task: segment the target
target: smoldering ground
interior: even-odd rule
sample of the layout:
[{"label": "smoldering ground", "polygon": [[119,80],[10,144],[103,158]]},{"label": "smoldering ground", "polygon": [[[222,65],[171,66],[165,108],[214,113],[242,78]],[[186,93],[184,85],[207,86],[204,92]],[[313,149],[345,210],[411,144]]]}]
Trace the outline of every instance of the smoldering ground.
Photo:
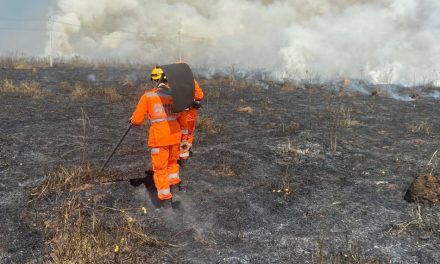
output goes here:
[{"label": "smoldering ground", "polygon": [[[87,69],[54,68],[37,70],[0,70],[0,77],[11,81],[21,89],[3,89],[0,97],[2,108],[0,129],[1,223],[0,259],[2,263],[39,262],[65,257],[55,250],[62,239],[50,230],[57,225],[54,211],[73,194],[85,205],[82,216],[94,215],[90,208],[95,208],[96,223],[111,230],[100,253],[101,260],[158,263],[293,263],[348,262],[435,263],[440,261],[437,208],[407,203],[403,198],[406,190],[418,173],[432,170],[426,166],[439,145],[439,100],[423,96],[410,102],[395,100],[380,93],[376,96],[358,93],[344,88],[343,83],[301,84],[216,77],[212,79],[199,78],[206,94],[204,106],[201,110],[193,157],[182,170],[183,190],[175,192],[181,207],[158,209],[152,203],[145,185],[132,186],[129,181],[100,184],[101,176],[92,177],[93,184],[80,183],[81,188],[59,189],[41,199],[29,198],[31,189],[42,184],[45,177],[60,167],[79,166],[84,163],[99,167],[125,128],[127,119],[145,88],[142,84],[145,70]],[[142,179],[150,165],[146,146],[146,125],[132,130],[108,166],[109,178]],[[38,96],[22,91],[19,84],[31,80],[40,82]],[[378,86],[364,86],[367,91],[380,90]],[[129,240],[128,248],[121,241],[122,235]],[[149,236],[133,236],[140,230]],[[94,82],[87,79],[91,73],[95,76]],[[129,75],[133,85],[125,85]]]}]

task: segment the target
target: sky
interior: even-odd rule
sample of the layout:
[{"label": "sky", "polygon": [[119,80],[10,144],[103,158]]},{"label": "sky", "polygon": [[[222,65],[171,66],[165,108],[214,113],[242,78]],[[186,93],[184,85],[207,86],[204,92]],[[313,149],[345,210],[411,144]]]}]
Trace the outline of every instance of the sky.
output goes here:
[{"label": "sky", "polygon": [[16,54],[30,56],[44,55],[47,36],[46,31],[47,17],[50,7],[55,5],[56,0],[0,0],[0,55],[11,55]]}]

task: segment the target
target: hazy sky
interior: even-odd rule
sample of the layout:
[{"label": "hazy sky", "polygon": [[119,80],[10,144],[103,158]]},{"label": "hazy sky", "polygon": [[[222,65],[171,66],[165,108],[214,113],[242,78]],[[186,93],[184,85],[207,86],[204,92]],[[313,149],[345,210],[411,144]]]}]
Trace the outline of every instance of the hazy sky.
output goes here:
[{"label": "hazy sky", "polygon": [[6,55],[14,53],[29,55],[42,55],[44,52],[47,36],[46,31],[47,17],[50,6],[54,6],[55,0],[0,0],[0,55]]}]

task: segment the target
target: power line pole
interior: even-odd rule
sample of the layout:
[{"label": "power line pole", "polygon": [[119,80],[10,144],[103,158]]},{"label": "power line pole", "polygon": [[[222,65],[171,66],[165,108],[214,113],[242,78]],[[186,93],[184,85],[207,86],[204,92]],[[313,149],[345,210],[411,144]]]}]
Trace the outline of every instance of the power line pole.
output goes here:
[{"label": "power line pole", "polygon": [[182,51],[181,38],[182,24],[182,20],[183,19],[179,18],[179,22],[178,39],[178,48],[179,62],[182,62]]},{"label": "power line pole", "polygon": [[50,40],[49,57],[49,65],[52,69],[53,65],[52,51],[53,47],[53,27],[54,21],[53,21],[51,16],[48,17],[49,22],[50,32]]},{"label": "power line pole", "polygon": [[179,58],[179,62],[183,61],[182,60],[182,56],[181,45],[181,30],[179,30],[178,33],[178,48]]}]

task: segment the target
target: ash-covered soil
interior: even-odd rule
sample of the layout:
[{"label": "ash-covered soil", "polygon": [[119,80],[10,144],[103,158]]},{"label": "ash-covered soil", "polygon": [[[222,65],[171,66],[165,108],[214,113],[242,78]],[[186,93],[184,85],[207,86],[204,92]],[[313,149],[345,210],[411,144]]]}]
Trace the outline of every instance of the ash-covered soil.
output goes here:
[{"label": "ash-covered soil", "polygon": [[[93,197],[100,194],[106,206],[117,208],[147,207],[148,214],[136,214],[136,220],[144,222],[151,234],[177,246],[158,250],[150,249],[151,254],[145,263],[314,263],[321,248],[326,256],[342,254],[388,263],[440,263],[440,215],[437,207],[422,207],[425,226],[414,225],[416,205],[406,202],[403,198],[407,189],[418,173],[427,172],[432,154],[439,148],[440,105],[438,100],[427,97],[412,101],[401,101],[381,96],[363,95],[324,85],[290,85],[280,83],[199,78],[206,95],[199,118],[214,121],[218,132],[202,126],[197,132],[193,156],[182,170],[183,190],[175,192],[175,201],[181,203],[178,208],[156,208],[143,184],[133,188],[128,181],[95,185],[85,190],[83,195]],[[106,69],[54,69],[41,70],[0,70],[0,80],[30,81],[35,80],[41,83],[43,90],[39,98],[10,93],[0,94],[0,237],[0,263],[39,262],[48,251],[43,230],[38,227],[37,210],[41,215],[55,202],[49,198],[39,201],[30,199],[30,188],[39,184],[48,172],[61,165],[67,166],[79,163],[85,152],[90,163],[100,166],[126,128],[128,120],[144,88],[138,85],[144,76],[142,71]],[[121,178],[141,178],[150,167],[148,150],[145,145],[147,126],[142,126],[131,130],[107,168],[117,172]],[[71,92],[59,86],[64,80],[70,83],[81,82],[91,90],[104,85],[115,86],[124,99],[111,102],[98,95],[72,99]],[[87,114],[89,121],[85,134],[81,118],[83,112]],[[130,80],[136,85],[125,85]]]}]

